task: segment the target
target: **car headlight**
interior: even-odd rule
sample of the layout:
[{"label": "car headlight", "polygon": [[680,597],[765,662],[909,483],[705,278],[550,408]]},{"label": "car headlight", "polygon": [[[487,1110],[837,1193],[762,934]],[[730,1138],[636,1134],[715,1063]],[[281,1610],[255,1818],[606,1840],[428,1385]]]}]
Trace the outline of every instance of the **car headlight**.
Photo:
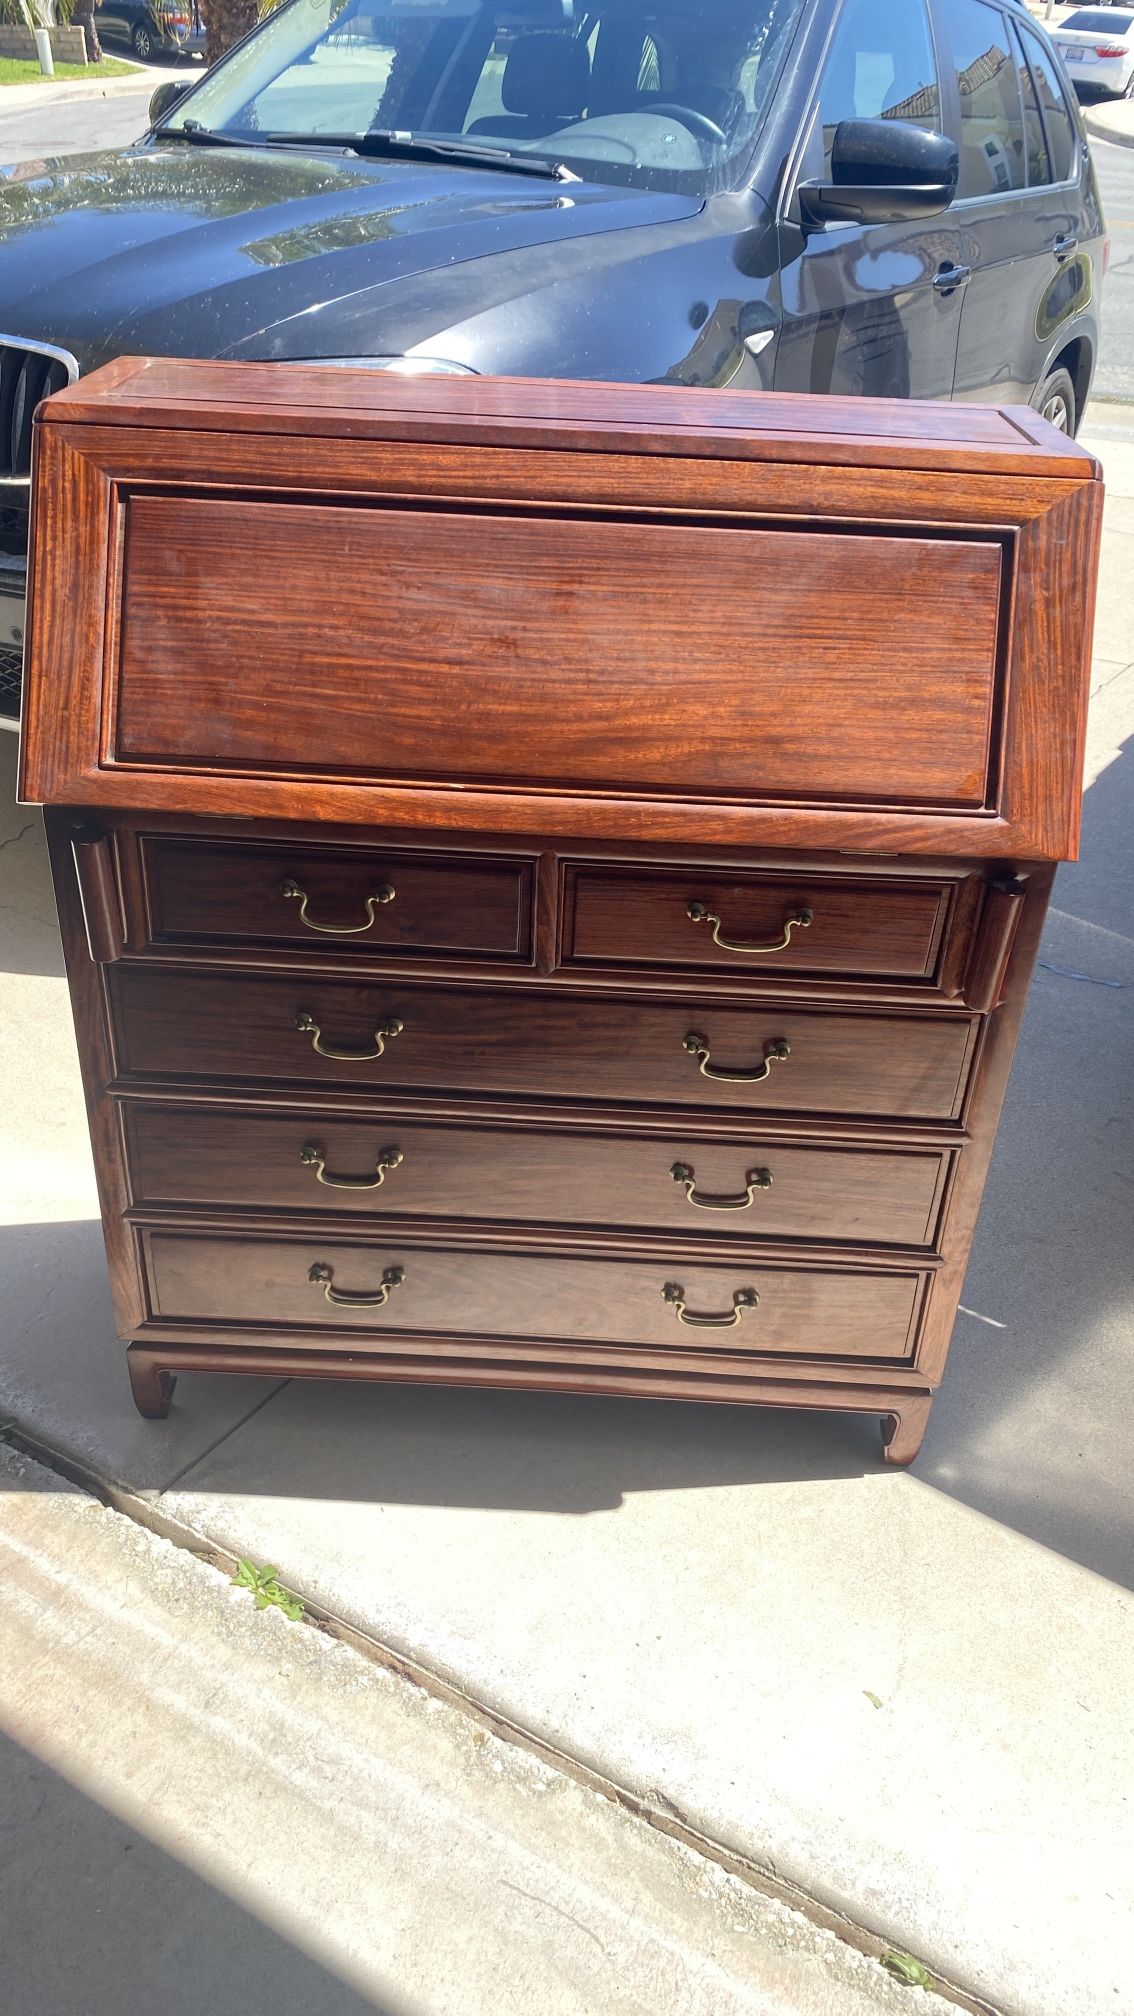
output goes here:
[{"label": "car headlight", "polygon": [[320,365],[336,368],[370,369],[410,376],[447,375],[479,375],[468,365],[436,357],[410,354],[406,355],[375,357],[343,357],[295,359],[309,366]]}]

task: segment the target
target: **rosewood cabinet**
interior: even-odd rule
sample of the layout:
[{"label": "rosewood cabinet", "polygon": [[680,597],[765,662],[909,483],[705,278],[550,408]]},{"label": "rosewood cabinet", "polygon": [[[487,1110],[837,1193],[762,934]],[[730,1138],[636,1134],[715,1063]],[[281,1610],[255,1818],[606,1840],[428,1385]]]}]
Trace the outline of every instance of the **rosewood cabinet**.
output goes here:
[{"label": "rosewood cabinet", "polygon": [[945,1356],[1055,862],[1075,855],[1101,486],[1092,459],[1029,412],[515,381],[408,380],[340,370],[125,359],[49,400],[37,417],[23,796],[45,804],[120,1327],[138,1407],[164,1414],[177,1372],[201,1369],[477,1384],[858,1410],[880,1415],[888,1461],[915,1455]]}]

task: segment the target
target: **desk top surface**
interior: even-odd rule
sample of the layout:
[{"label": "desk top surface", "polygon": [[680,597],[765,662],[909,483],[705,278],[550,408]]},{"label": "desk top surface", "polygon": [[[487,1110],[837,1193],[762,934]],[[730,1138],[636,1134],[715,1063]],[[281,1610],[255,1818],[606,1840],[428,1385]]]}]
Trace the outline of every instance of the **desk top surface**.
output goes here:
[{"label": "desk top surface", "polygon": [[55,395],[41,410],[42,421],[200,431],[401,440],[424,437],[434,442],[519,447],[934,470],[944,469],[1084,481],[1098,479],[1098,465],[1089,454],[1027,407],[828,397],[652,385],[451,376],[408,377],[402,373],[304,364],[238,363],[124,357]]}]

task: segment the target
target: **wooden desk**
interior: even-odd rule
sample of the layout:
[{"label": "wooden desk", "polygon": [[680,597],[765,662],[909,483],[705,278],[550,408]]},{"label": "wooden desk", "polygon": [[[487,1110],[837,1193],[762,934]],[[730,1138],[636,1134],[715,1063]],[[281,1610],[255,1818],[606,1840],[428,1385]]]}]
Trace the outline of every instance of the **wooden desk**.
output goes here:
[{"label": "wooden desk", "polygon": [[1076,851],[1101,485],[1092,459],[1029,412],[309,369],[124,359],[49,400],[37,420],[23,796],[45,804],[120,1327],[138,1407],[163,1415],[179,1370],[377,1378],[850,1409],[880,1414],[888,1461],[914,1457],[942,1371],[1054,864]]}]

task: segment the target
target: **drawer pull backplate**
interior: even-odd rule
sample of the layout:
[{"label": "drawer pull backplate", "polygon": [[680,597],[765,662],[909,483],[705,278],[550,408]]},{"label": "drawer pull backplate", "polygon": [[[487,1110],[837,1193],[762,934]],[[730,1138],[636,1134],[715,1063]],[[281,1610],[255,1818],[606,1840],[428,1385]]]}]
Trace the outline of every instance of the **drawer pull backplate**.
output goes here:
[{"label": "drawer pull backplate", "polygon": [[734,1292],[732,1309],[726,1312],[692,1312],[687,1309],[682,1285],[670,1281],[662,1288],[663,1299],[674,1309],[678,1322],[690,1327],[732,1327],[739,1324],[745,1311],[755,1309],[759,1300],[758,1291],[752,1287],[741,1288]]},{"label": "drawer pull backplate", "polygon": [[373,1176],[338,1176],[326,1174],[325,1156],[318,1146],[308,1143],[300,1149],[300,1160],[303,1165],[314,1169],[316,1180],[327,1187],[351,1190],[372,1190],[381,1187],[388,1172],[398,1167],[404,1159],[403,1152],[395,1146],[386,1147],[379,1152]]},{"label": "drawer pull backplate", "polygon": [[721,918],[700,901],[691,901],[687,909],[688,918],[695,923],[706,923],[712,926],[712,941],[724,950],[746,954],[771,954],[788,948],[793,930],[809,928],[813,921],[813,910],[803,906],[785,919],[781,937],[775,942],[761,945],[740,943],[726,940],[720,935],[722,922]]},{"label": "drawer pull backplate", "polygon": [[373,894],[364,899],[367,914],[365,923],[349,925],[335,925],[317,922],[307,914],[309,895],[291,879],[287,879],[280,885],[283,898],[299,902],[299,919],[309,929],[315,932],[331,935],[357,935],[370,929],[375,922],[376,906],[387,904],[395,900],[396,891],[392,885],[384,884]]},{"label": "drawer pull backplate", "polygon": [[673,1164],[670,1172],[672,1179],[683,1187],[691,1204],[708,1210],[736,1210],[748,1208],[754,1201],[756,1191],[770,1189],[773,1179],[768,1168],[759,1167],[746,1171],[744,1192],[730,1195],[712,1194],[697,1194],[695,1172],[692,1166],[679,1161]]},{"label": "drawer pull backplate", "polygon": [[375,1308],[388,1304],[391,1290],[403,1283],[405,1276],[402,1266],[392,1266],[384,1269],[380,1287],[372,1292],[353,1293],[335,1288],[332,1267],[326,1263],[315,1262],[309,1270],[308,1279],[310,1283],[322,1286],[324,1296],[328,1303],[338,1306]]},{"label": "drawer pull backplate", "polygon": [[697,1059],[700,1073],[708,1078],[736,1083],[759,1083],[770,1075],[772,1064],[789,1059],[791,1046],[783,1038],[772,1039],[765,1044],[763,1061],[758,1066],[733,1070],[710,1064],[711,1052],[707,1038],[699,1033],[690,1031],[683,1040],[683,1048]]},{"label": "drawer pull backplate", "polygon": [[321,1028],[307,1010],[297,1014],[295,1026],[299,1033],[310,1034],[313,1049],[322,1056],[339,1061],[357,1062],[370,1061],[383,1055],[386,1041],[402,1033],[404,1025],[399,1018],[390,1018],[376,1026],[374,1033],[374,1048],[363,1051],[345,1051],[328,1048],[323,1044]]}]

